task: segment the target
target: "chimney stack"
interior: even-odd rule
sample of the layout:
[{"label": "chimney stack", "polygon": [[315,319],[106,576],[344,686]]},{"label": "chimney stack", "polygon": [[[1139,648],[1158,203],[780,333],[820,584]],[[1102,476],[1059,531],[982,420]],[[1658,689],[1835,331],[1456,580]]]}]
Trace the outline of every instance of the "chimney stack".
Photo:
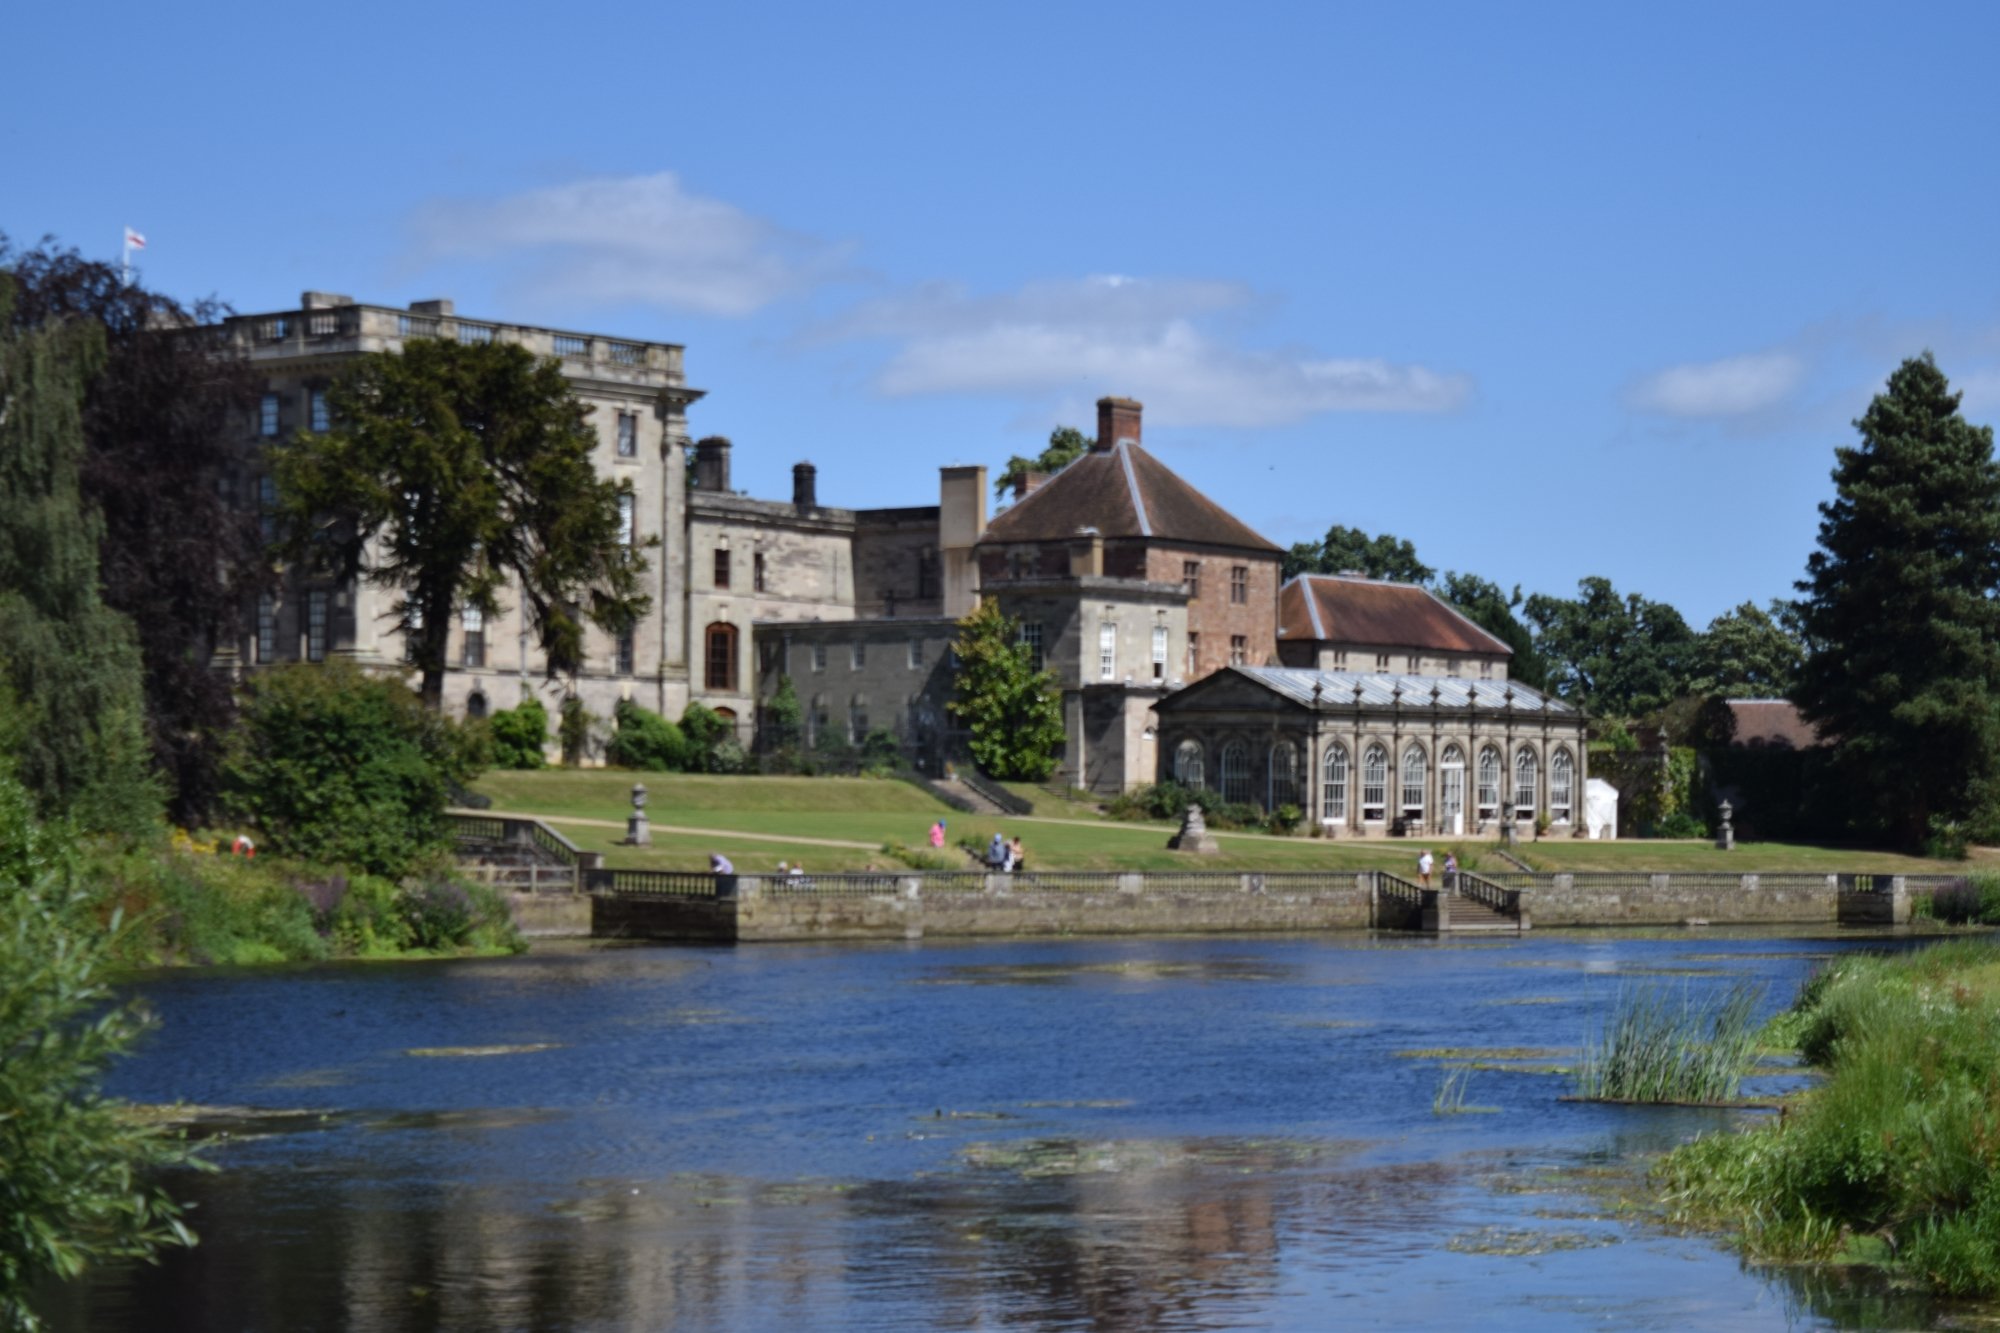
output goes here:
[{"label": "chimney stack", "polygon": [[817,508],[816,493],[816,467],[809,462],[800,462],[793,467],[794,483],[793,503],[800,508]]},{"label": "chimney stack", "polygon": [[730,460],[731,442],[727,437],[717,435],[702,438],[695,445],[694,486],[698,491],[706,493],[727,493],[730,488]]},{"label": "chimney stack", "polygon": [[1047,473],[1028,469],[1018,476],[1014,484],[1014,498],[1017,502],[1040,487],[1049,478]]},{"label": "chimney stack", "polygon": [[1142,404],[1132,398],[1106,397],[1098,400],[1098,432],[1094,450],[1100,452],[1109,451],[1122,440],[1137,446],[1141,441],[1141,422]]}]

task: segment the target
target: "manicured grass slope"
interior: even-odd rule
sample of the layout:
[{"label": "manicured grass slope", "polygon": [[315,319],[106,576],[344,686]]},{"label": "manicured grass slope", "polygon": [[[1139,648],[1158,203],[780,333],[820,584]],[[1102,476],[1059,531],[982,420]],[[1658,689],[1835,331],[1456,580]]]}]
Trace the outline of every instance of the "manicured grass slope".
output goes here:
[{"label": "manicured grass slope", "polygon": [[[565,833],[585,847],[605,852],[612,866],[705,869],[709,851],[721,851],[746,872],[773,868],[780,859],[823,872],[894,864],[877,850],[885,841],[926,848],[929,826],[946,818],[951,849],[968,836],[983,844],[995,831],[1022,836],[1031,869],[1393,870],[1411,876],[1420,849],[1457,846],[1467,870],[1508,870],[1489,846],[1462,840],[1341,841],[1218,832],[1222,855],[1194,859],[1165,849],[1174,827],[1159,823],[1127,823],[1096,818],[1091,806],[1024,784],[1009,787],[1036,804],[1034,817],[1014,819],[962,815],[910,784],[890,779],[683,775],[599,769],[491,773],[477,785],[499,810],[564,820],[603,820],[605,828],[565,823]],[[1961,873],[1969,866],[1887,853],[1774,844],[1745,844],[1725,853],[1704,842],[1548,840],[1524,844],[1517,854],[1539,869],[1558,871],[1622,870],[1747,872]],[[717,836],[656,831],[653,849],[618,847],[635,780],[648,786],[648,815],[656,830],[690,829]],[[787,839],[777,842],[720,836],[735,833]],[[859,845],[844,847],[814,846],[813,838]]]}]

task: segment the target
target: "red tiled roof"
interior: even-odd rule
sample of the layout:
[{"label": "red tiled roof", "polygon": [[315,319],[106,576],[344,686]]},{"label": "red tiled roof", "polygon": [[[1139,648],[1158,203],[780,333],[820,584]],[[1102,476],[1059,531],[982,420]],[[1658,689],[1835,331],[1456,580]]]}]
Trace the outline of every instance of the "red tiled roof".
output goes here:
[{"label": "red tiled roof", "polygon": [[1726,700],[1735,723],[1733,746],[1753,748],[1799,749],[1814,748],[1822,743],[1815,727],[1801,716],[1795,704],[1783,699]]},{"label": "red tiled roof", "polygon": [[1021,542],[1067,540],[1087,526],[1105,537],[1135,537],[1216,545],[1276,553],[1281,550],[1210,500],[1137,444],[1124,439],[1105,449],[1092,449],[990,521],[984,542]]},{"label": "red tiled roof", "polygon": [[1511,647],[1420,586],[1347,576],[1307,574],[1286,581],[1280,592],[1279,618],[1281,639],[1286,642],[1315,641],[1432,649],[1443,652],[1511,655]]}]

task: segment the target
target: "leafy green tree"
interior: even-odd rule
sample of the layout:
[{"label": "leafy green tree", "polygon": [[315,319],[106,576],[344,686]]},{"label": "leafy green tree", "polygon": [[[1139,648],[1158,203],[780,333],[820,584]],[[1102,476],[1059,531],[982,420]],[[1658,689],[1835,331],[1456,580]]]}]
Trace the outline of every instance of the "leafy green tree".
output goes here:
[{"label": "leafy green tree", "polygon": [[1436,572],[1418,559],[1412,542],[1386,534],[1372,536],[1359,529],[1334,524],[1319,543],[1297,543],[1287,551],[1282,572],[1285,579],[1301,573],[1336,574],[1355,571],[1366,577],[1426,585]]},{"label": "leafy green tree", "polygon": [[1030,471],[1051,476],[1090,451],[1093,442],[1075,427],[1058,426],[1051,433],[1047,447],[1034,459],[1014,454],[994,481],[995,496],[1005,498]]},{"label": "leafy green tree", "polygon": [[128,1051],[149,1024],[135,1001],[120,1002],[108,980],[123,923],[115,917],[107,931],[84,901],[63,837],[34,820],[31,793],[0,770],[0,1326],[15,1330],[40,1328],[27,1297],[43,1281],[75,1278],[95,1261],[149,1257],[163,1246],[193,1244],[179,1207],[153,1177],[162,1168],[192,1161],[182,1142],[136,1120],[99,1090],[105,1068]]},{"label": "leafy green tree", "polygon": [[1594,713],[1628,717],[1654,710],[1685,693],[1696,636],[1675,607],[1634,594],[1621,597],[1606,578],[1592,576],[1581,580],[1575,600],[1537,594],[1526,599],[1524,614],[1536,632],[1536,647],[1548,664],[1551,684],[1562,697]]},{"label": "leafy green tree", "polygon": [[1829,737],[1862,827],[1917,846],[1938,822],[1992,822],[2000,789],[2000,506],[2000,466],[1995,465],[1992,428],[1968,424],[1958,411],[1960,399],[1928,353],[1902,363],[1856,423],[1861,443],[1836,449],[1835,498],[1820,505],[1819,549],[1812,553],[1802,582],[1802,625],[1809,647],[1794,696],[1804,715]]},{"label": "leafy green tree", "polygon": [[531,696],[522,700],[514,709],[497,711],[488,721],[492,739],[494,766],[515,771],[539,769],[546,765],[545,748],[549,727],[547,710],[540,700]]},{"label": "leafy green tree", "polygon": [[226,311],[212,299],[187,306],[126,280],[116,267],[47,245],[15,252],[0,234],[0,264],[16,283],[15,320],[31,330],[69,322],[101,329],[106,351],[101,368],[89,378],[83,404],[80,490],[87,505],[101,515],[98,574],[104,603],[130,618],[140,650],[149,741],[177,822],[191,827],[208,816],[217,792],[221,751],[235,714],[230,676],[211,667],[216,649],[235,641],[246,606],[270,576],[257,520],[235,485],[242,463],[236,428],[253,400],[256,378],[244,352],[214,334]]},{"label": "leafy green tree", "polygon": [[959,623],[959,635],[953,646],[959,664],[955,679],[955,696],[946,707],[967,726],[971,754],[985,772],[1001,780],[1042,781],[1055,769],[1055,751],[1064,739],[1060,694],[1053,672],[1034,670],[1031,647],[1019,640],[1019,622],[1003,614],[995,603],[987,600]]},{"label": "leafy green tree", "polygon": [[308,860],[397,878],[449,848],[450,830],[446,815],[450,790],[474,776],[458,726],[426,707],[407,686],[340,660],[319,664],[285,664],[260,671],[246,684],[241,719],[225,763],[225,798],[230,809],[257,828],[275,851]]},{"label": "leafy green tree", "polygon": [[42,817],[72,819],[87,829],[135,834],[157,821],[162,807],[159,789],[150,772],[140,654],[131,622],[101,601],[99,554],[103,520],[83,497],[80,477],[85,451],[82,422],[86,389],[104,362],[104,330],[87,320],[62,318],[31,328],[15,318],[17,280],[0,271],[0,677],[20,714],[12,727],[17,776],[31,792]]},{"label": "leafy green tree", "polygon": [[1787,604],[1774,599],[1768,611],[1747,601],[1713,620],[1695,643],[1691,656],[1689,689],[1697,695],[1721,697],[1789,697],[1804,657],[1799,637],[1786,624]]},{"label": "leafy green tree", "polygon": [[1473,574],[1446,572],[1440,577],[1436,590],[1437,594],[1482,628],[1509,645],[1514,650],[1507,671],[1510,679],[1539,690],[1547,687],[1548,669],[1534,643],[1532,632],[1513,614],[1523,600],[1518,584],[1509,595],[1497,585]]},{"label": "leafy green tree", "polygon": [[596,442],[558,364],[512,344],[467,344],[419,338],[400,352],[365,355],[329,392],[333,430],[295,435],[272,451],[282,554],[345,579],[360,577],[399,592],[398,627],[412,641],[425,704],[440,706],[450,623],[462,607],[497,616],[503,587],[516,581],[552,678],[581,669],[586,621],[614,633],[629,630],[650,606],[641,589],[645,560],[619,510],[630,486],[600,478],[591,461]]},{"label": "leafy green tree", "polygon": [[782,674],[771,696],[764,702],[762,724],[758,730],[761,747],[772,752],[796,748],[802,733],[803,713],[794,682],[788,674]]}]

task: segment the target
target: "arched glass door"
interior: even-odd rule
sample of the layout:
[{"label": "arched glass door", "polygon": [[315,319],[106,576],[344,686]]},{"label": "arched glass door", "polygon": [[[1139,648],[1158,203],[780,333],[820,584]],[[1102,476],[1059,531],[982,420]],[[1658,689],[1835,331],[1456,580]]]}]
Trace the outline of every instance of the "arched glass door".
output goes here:
[{"label": "arched glass door", "polygon": [[1465,780],[1465,759],[1463,751],[1455,744],[1446,747],[1442,753],[1439,766],[1440,786],[1440,831],[1455,836],[1464,834]]}]

